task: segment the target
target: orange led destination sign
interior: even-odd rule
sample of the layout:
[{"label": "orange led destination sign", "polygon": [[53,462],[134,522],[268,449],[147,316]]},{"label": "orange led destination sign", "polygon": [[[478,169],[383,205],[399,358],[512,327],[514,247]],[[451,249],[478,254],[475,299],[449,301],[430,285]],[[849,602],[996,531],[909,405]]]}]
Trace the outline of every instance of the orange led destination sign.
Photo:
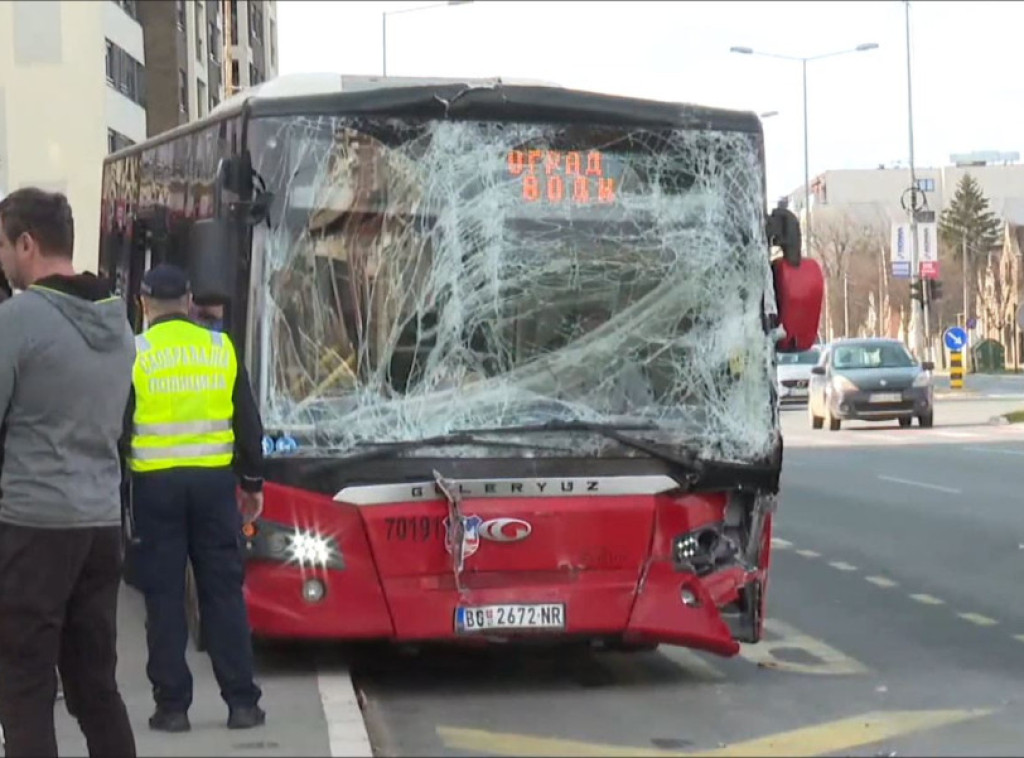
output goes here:
[{"label": "orange led destination sign", "polygon": [[538,149],[528,150],[512,150],[508,153],[507,166],[511,176],[521,179],[522,197],[529,202],[544,201],[553,205],[568,202],[573,204],[612,203],[615,199],[615,179],[604,175],[606,163],[604,154],[595,150],[585,152],[577,151],[564,152]]}]

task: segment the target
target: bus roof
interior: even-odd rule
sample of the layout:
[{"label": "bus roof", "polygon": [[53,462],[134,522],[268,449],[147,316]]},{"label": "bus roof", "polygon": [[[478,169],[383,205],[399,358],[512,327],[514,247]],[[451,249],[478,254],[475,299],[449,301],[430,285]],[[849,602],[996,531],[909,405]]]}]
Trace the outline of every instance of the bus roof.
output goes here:
[{"label": "bus roof", "polygon": [[246,110],[251,116],[285,116],[302,114],[377,115],[388,112],[422,118],[497,118],[541,120],[552,117],[581,123],[645,127],[676,127],[761,133],[761,122],[755,113],[574,90],[546,82],[492,78],[395,77],[357,76],[329,73],[311,73],[280,76],[244,90],[223,101],[206,116],[163,133],[106,157],[105,164],[199,130]]}]

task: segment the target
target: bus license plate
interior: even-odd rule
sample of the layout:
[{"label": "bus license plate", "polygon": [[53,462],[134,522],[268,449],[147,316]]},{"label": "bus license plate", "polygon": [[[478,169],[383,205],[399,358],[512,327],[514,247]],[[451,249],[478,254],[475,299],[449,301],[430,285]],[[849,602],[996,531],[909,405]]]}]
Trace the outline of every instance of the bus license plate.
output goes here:
[{"label": "bus license plate", "polygon": [[501,604],[470,607],[457,607],[455,617],[456,632],[533,629],[562,629],[566,628],[565,604]]},{"label": "bus license plate", "polygon": [[903,396],[899,393],[875,393],[877,394],[872,394],[870,399],[872,403],[887,403],[900,402]]}]

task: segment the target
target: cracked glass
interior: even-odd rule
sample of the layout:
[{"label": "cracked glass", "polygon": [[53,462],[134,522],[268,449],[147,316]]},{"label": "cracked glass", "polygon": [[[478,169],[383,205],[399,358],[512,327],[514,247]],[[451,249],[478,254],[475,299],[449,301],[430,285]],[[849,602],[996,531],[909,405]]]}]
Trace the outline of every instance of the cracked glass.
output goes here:
[{"label": "cracked glass", "polygon": [[[296,436],[302,449],[342,454],[388,442],[414,441],[463,430],[580,421],[615,425],[634,437],[711,458],[743,461],[768,454],[775,437],[772,351],[763,316],[775,308],[764,228],[763,174],[758,136],[738,132],[469,121],[372,119],[328,115],[253,119],[249,136],[254,168],[272,199],[268,221],[254,228],[250,347],[266,429]],[[502,447],[464,446],[455,451],[459,456],[629,455],[617,442],[583,434],[502,434]]]}]

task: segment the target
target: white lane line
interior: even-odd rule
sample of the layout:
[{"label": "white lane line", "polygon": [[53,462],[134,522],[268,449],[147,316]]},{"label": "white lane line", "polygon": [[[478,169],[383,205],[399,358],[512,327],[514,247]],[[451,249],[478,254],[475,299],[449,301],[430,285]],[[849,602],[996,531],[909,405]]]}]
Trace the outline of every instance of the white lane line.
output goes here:
[{"label": "white lane line", "polygon": [[373,753],[368,733],[350,674],[347,670],[327,673],[320,671],[317,675],[317,682],[328,732],[330,755],[334,757],[345,756],[355,756],[372,758]]},{"label": "white lane line", "polygon": [[815,551],[805,549],[801,549],[796,551],[797,554],[807,558],[816,558],[821,557],[821,554]]},{"label": "white lane line", "polygon": [[961,494],[961,490],[952,488],[905,479],[890,476],[878,475],[877,478],[882,481],[912,486],[952,494]]},{"label": "white lane line", "polygon": [[975,439],[981,437],[982,435],[976,433],[966,432],[960,432],[940,430],[932,433],[936,436],[959,439]]},{"label": "white lane line", "polygon": [[1024,643],[1024,634],[1016,634],[1018,635],[1013,635],[1014,639],[1020,642]]},{"label": "white lane line", "polygon": [[889,588],[897,586],[897,582],[882,576],[870,576],[865,578],[865,580],[877,586],[884,588]]},{"label": "white lane line", "polygon": [[1014,456],[1024,456],[1024,450],[1018,450],[1003,448],[987,448],[971,446],[964,446],[961,450],[978,453],[989,454],[1009,455]]},{"label": "white lane line", "polygon": [[965,620],[980,626],[990,626],[998,624],[998,621],[982,615],[973,613],[959,613],[956,615]]},{"label": "white lane line", "polygon": [[927,594],[911,594],[909,597],[917,602],[928,605],[943,605],[945,601]]},{"label": "white lane line", "polygon": [[847,563],[846,562],[835,562],[831,562],[828,564],[832,567],[842,571],[856,571],[857,567]]},{"label": "white lane line", "polygon": [[772,547],[779,549],[788,549],[793,547],[793,543],[786,540],[780,538],[772,537],[771,540]]}]

